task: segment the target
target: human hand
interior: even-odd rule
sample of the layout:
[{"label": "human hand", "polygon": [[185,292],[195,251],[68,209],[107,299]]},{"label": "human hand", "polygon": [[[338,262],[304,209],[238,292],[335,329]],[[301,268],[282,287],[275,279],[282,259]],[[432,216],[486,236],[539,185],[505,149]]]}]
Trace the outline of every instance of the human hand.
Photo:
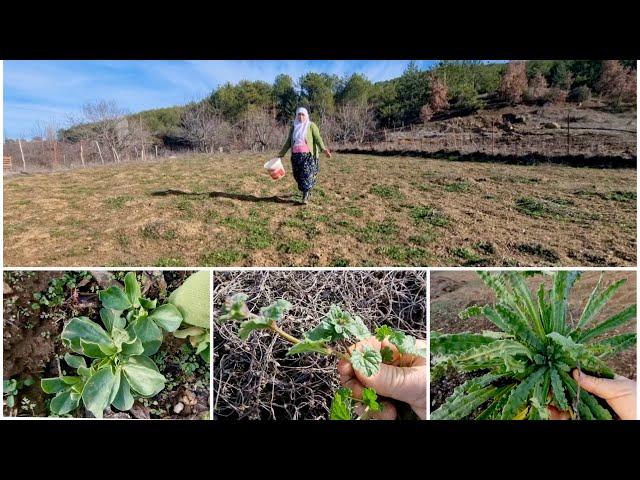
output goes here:
[{"label": "human hand", "polygon": [[325,152],[329,159],[330,157],[331,159],[332,155],[329,149],[326,149]]},{"label": "human hand", "polygon": [[[422,420],[426,419],[427,405],[427,362],[425,358],[399,353],[394,345],[385,340],[381,342],[372,337],[350,347],[350,351],[359,346],[369,345],[378,350],[385,346],[390,348],[394,354],[391,364],[381,364],[379,372],[372,376],[368,377],[354,369],[348,360],[340,360],[337,367],[341,384],[351,389],[355,398],[361,398],[364,388],[373,388],[378,395],[407,403]],[[387,401],[382,401],[383,407],[382,411],[373,413],[370,418],[385,420],[392,420],[396,418],[397,412],[393,404]],[[421,348],[426,348],[426,342],[422,340],[416,340],[416,347]],[[361,414],[357,409],[362,408],[359,404],[356,408],[356,413]]]},{"label": "human hand", "polygon": [[581,388],[605,400],[617,415],[623,420],[636,420],[636,382],[623,376],[615,375],[613,379],[600,378],[588,375],[575,368],[572,373],[574,378]]}]

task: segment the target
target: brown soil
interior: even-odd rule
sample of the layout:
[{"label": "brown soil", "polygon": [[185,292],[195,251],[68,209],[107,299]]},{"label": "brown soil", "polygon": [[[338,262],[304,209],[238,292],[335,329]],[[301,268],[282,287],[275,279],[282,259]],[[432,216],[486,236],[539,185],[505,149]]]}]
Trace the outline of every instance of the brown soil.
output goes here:
[{"label": "brown soil", "polygon": [[318,184],[309,205],[301,207],[290,171],[283,180],[272,181],[261,168],[267,154],[228,154],[94,168],[4,180],[4,252],[6,265],[104,265],[221,266],[227,265],[300,266],[445,266],[454,265],[529,266],[533,265],[628,266],[636,264],[636,169],[577,168],[558,165],[525,166],[416,158],[337,154],[331,159],[322,158]]},{"label": "brown soil", "polygon": [[[495,326],[483,317],[475,317],[464,321],[458,318],[458,312],[472,305],[481,305],[493,303],[496,299],[493,293],[474,272],[460,271],[458,272],[431,272],[430,330],[442,333],[459,333],[464,331],[479,333],[485,330],[496,330]],[[596,321],[600,321],[636,302],[636,273],[631,271],[608,271],[604,273],[603,285],[624,278],[628,281],[620,287],[616,294],[602,311]],[[593,271],[585,271],[572,289],[569,300],[571,318],[578,318],[582,308],[598,280],[601,272]],[[452,392],[455,387],[474,375],[454,374],[441,379],[431,384],[431,409],[437,408]],[[607,363],[619,374],[634,379],[636,378],[636,348],[630,348],[607,359]],[[614,330],[609,335],[636,331],[636,321]],[[527,280],[531,286],[538,285],[542,277],[548,286],[551,279],[539,276]]]}]

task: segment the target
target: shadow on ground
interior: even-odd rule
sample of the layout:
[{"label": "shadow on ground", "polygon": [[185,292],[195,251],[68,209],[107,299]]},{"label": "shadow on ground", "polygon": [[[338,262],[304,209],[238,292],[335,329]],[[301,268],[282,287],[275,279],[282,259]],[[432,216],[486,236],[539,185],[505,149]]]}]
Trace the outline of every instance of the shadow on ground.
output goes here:
[{"label": "shadow on ground", "polygon": [[192,192],[175,189],[153,191],[150,195],[155,196],[182,195],[187,196],[207,196],[211,198],[221,198],[259,203],[264,202],[287,204],[298,204],[301,203],[293,199],[294,195],[272,196],[262,197],[246,194],[222,192],[218,191],[206,192]]}]

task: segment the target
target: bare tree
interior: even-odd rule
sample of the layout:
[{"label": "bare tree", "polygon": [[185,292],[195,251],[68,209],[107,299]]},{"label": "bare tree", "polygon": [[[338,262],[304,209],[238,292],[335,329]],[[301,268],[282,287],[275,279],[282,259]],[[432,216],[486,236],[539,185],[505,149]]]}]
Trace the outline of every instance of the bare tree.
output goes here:
[{"label": "bare tree", "polygon": [[621,62],[617,60],[604,60],[602,63],[602,72],[597,87],[603,97],[614,107],[618,107],[623,103],[633,103],[636,99],[636,74],[630,68],[625,68]]},{"label": "bare tree", "polygon": [[112,100],[96,100],[98,101],[85,103],[82,107],[80,118],[71,118],[69,122],[73,125],[84,124],[84,130],[83,134],[87,139],[98,143],[105,147],[101,152],[104,150],[111,152],[115,161],[119,163],[122,152],[126,149],[129,135],[129,123],[126,118],[126,111],[118,106],[116,102]]},{"label": "bare tree", "polygon": [[193,103],[185,110],[182,116],[181,123],[182,134],[188,142],[200,151],[207,153],[213,152],[214,148],[228,146],[232,137],[232,130],[230,125],[222,116],[222,115],[205,102]]},{"label": "bare tree", "polygon": [[276,144],[280,142],[281,130],[279,123],[271,112],[265,108],[249,109],[241,123],[241,127],[243,132],[244,145],[249,148],[254,149],[256,146],[262,150],[273,148]]},{"label": "bare tree", "polygon": [[354,142],[360,144],[364,142],[374,129],[375,125],[374,111],[372,105],[366,102],[351,102],[340,106],[337,111],[334,132],[332,132],[333,139],[342,142]]},{"label": "bare tree", "polygon": [[500,98],[501,98],[512,103],[519,103],[527,87],[526,62],[522,61],[512,61],[507,64],[506,71],[503,73],[498,91]]},{"label": "bare tree", "polygon": [[433,74],[430,74],[429,79],[429,85],[428,104],[431,110],[431,113],[436,113],[449,107],[448,94],[448,87],[444,80]]}]

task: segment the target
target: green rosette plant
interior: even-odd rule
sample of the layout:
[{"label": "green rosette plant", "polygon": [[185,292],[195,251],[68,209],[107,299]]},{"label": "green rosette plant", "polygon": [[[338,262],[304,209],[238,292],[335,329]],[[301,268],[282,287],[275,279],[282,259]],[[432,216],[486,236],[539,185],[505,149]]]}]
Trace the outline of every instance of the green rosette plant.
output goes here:
[{"label": "green rosette plant", "polygon": [[627,333],[601,338],[604,334],[633,320],[636,315],[636,304],[631,305],[600,322],[596,322],[598,315],[625,280],[616,281],[605,288],[601,287],[602,276],[590,295],[578,319],[574,323],[570,318],[568,303],[569,292],[581,273],[573,271],[559,271],[550,274],[552,278],[551,288],[546,289],[542,281],[534,294],[524,280],[538,272],[477,272],[485,284],[493,290],[497,299],[496,305],[472,306],[458,314],[462,320],[475,316],[484,316],[500,330],[477,333],[442,334],[432,331],[430,338],[432,381],[442,377],[450,368],[462,372],[484,372],[481,376],[475,377],[456,387],[453,393],[438,409],[431,413],[431,420],[472,418],[481,419],[549,419],[548,405],[552,405],[560,410],[569,412],[572,418],[607,420],[612,418],[611,412],[589,393],[579,388],[570,373],[575,367],[598,377],[613,378],[614,372],[603,360],[636,344],[636,333]]}]

